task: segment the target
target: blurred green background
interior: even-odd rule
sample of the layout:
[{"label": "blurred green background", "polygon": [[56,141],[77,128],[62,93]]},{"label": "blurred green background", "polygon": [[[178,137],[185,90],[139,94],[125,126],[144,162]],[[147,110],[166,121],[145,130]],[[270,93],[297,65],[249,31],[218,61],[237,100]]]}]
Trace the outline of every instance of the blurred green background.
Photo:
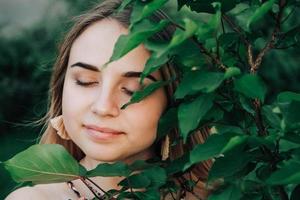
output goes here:
[{"label": "blurred green background", "polygon": [[[94,0],[0,0],[0,7],[0,103],[0,161],[4,161],[8,159],[18,152],[35,143],[41,128],[29,124],[45,115],[47,104],[48,85],[50,76],[51,68],[55,60],[58,44],[63,35],[69,28],[72,16],[77,15],[99,1]],[[284,51],[271,51],[264,62],[260,72],[263,78],[269,87],[269,100],[271,100],[277,92],[287,90],[298,92],[300,91],[300,49],[298,46]],[[15,185],[6,172],[0,167],[0,199],[3,199],[12,190]],[[295,22],[299,22],[299,13],[291,16],[291,23]],[[170,10],[170,6],[165,8],[172,13],[175,13],[175,9]],[[186,14],[187,10],[183,10],[179,15],[183,16]],[[176,1],[172,0],[172,6],[176,5]],[[293,27],[293,24],[288,24],[287,27]],[[256,46],[260,47],[259,39]]]}]

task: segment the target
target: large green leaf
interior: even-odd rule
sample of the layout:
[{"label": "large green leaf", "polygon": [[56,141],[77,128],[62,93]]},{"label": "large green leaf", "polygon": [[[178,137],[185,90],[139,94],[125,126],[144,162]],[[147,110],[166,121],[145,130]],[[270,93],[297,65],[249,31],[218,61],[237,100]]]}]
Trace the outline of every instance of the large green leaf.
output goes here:
[{"label": "large green leaf", "polygon": [[122,162],[116,162],[111,164],[107,163],[103,163],[99,164],[96,168],[90,171],[88,171],[86,175],[89,177],[101,176],[105,177],[116,176],[130,176],[128,175],[132,172],[131,171],[128,166],[128,165]]},{"label": "large green leaf", "polygon": [[162,7],[168,0],[154,0],[156,1],[151,1],[144,3],[140,1],[136,1],[135,6],[134,4],[133,10],[131,16],[131,24],[133,24],[149,16],[158,9]]},{"label": "large green leaf", "polygon": [[192,71],[184,75],[183,79],[179,85],[175,93],[175,98],[180,99],[178,98],[183,98],[187,95],[191,95],[201,91],[202,92],[208,93],[212,92],[220,86],[224,79],[224,75],[223,73],[215,72],[211,72],[200,70],[196,70],[198,71]]},{"label": "large green leaf", "polygon": [[300,161],[295,159],[291,159],[283,164],[283,165],[280,169],[276,171],[267,179],[267,183],[276,185],[287,184],[299,184],[300,182],[300,170],[299,172],[300,166]]},{"label": "large green leaf", "polygon": [[209,137],[206,141],[205,143],[197,145],[190,153],[190,157],[189,162],[185,164],[185,169],[189,168],[192,165],[199,162],[210,159],[223,153],[225,153],[245,142],[246,142],[247,137],[243,136],[233,136],[236,134],[228,133],[226,134],[214,134]]},{"label": "large green leaf", "polygon": [[50,183],[70,181],[76,179],[80,177],[80,167],[78,163],[61,145],[55,144],[38,144],[32,146],[27,149],[16,155],[8,161],[4,162],[4,166],[10,173],[14,181],[19,182],[31,182],[34,184]]},{"label": "large green leaf", "polygon": [[112,55],[109,61],[106,65],[111,62],[117,60],[123,56],[143,42],[155,33],[160,31],[161,30],[168,24],[168,20],[162,20],[158,23],[155,23],[147,19],[144,19],[133,26],[128,35],[121,35],[118,39],[114,47],[114,50]]},{"label": "large green leaf", "polygon": [[241,151],[238,147],[237,150],[231,153],[227,154],[226,153],[224,157],[217,158],[212,167],[209,173],[208,181],[212,181],[218,178],[222,178],[229,177],[233,175],[244,168],[252,159],[251,155]]},{"label": "large green leaf", "polygon": [[159,81],[152,83],[144,88],[143,90],[135,92],[134,93],[129,102],[125,104],[120,108],[123,109],[124,109],[131,104],[140,102],[142,100],[153,93],[153,92],[161,87],[162,87],[168,84],[171,81]]},{"label": "large green leaf", "polygon": [[210,94],[206,95],[201,95],[191,102],[181,104],[179,107],[178,112],[178,116],[180,132],[185,142],[187,138],[189,133],[189,132],[197,128],[201,120],[210,109],[213,105],[213,102],[214,96]]},{"label": "large green leaf", "polygon": [[248,74],[244,75],[240,78],[234,81],[234,89],[239,92],[250,98],[257,98],[261,100],[262,101],[264,101],[267,90],[267,89],[264,83],[259,76],[251,74]]},{"label": "large green leaf", "polygon": [[255,12],[249,19],[247,23],[248,31],[250,27],[250,26],[256,22],[264,17],[267,13],[269,11],[273,8],[272,7],[276,0],[268,0],[255,10]]}]

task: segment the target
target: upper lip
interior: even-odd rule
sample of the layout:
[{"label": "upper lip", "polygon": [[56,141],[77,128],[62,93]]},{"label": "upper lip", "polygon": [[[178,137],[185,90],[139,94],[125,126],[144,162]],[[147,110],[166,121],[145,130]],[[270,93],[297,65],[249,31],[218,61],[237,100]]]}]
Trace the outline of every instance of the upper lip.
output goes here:
[{"label": "upper lip", "polygon": [[87,129],[91,129],[97,131],[105,133],[119,134],[123,133],[123,132],[109,128],[105,127],[99,127],[101,126],[86,124],[88,125],[84,125]]}]

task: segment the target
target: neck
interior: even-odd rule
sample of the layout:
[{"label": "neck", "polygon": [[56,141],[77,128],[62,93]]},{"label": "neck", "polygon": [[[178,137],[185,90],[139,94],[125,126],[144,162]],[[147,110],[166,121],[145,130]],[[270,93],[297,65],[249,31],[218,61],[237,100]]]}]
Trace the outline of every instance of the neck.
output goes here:
[{"label": "neck", "polygon": [[[106,191],[110,190],[111,189],[117,189],[117,190],[121,189],[119,185],[118,187],[118,183],[125,177],[92,177],[91,179],[99,186]],[[146,160],[154,156],[152,149],[147,149],[147,150],[131,156],[125,159],[121,160],[122,161],[128,164],[130,164],[135,161],[138,160]],[[80,162],[80,164],[86,168],[87,170],[91,170],[97,167],[97,165],[101,164],[102,163],[112,163],[116,161],[108,162],[107,162],[96,160],[87,156],[85,156]]]},{"label": "neck", "polygon": [[[123,162],[127,164],[130,164],[137,160],[146,160],[150,158],[154,155],[152,150],[148,149],[133,155],[125,159],[121,160]],[[80,161],[80,164],[86,168],[87,170],[91,170],[97,167],[97,165],[101,164],[102,163],[113,163],[117,161],[114,161],[107,162],[96,160],[90,157],[86,156]]]}]

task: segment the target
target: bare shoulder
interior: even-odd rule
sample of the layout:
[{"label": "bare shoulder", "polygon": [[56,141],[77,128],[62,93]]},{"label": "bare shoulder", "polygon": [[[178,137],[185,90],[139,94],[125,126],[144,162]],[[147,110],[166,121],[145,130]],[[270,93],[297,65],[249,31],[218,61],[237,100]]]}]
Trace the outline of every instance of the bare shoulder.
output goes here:
[{"label": "bare shoulder", "polygon": [[45,195],[35,187],[23,187],[16,190],[7,196],[5,200],[37,200],[44,199],[45,197]]}]

